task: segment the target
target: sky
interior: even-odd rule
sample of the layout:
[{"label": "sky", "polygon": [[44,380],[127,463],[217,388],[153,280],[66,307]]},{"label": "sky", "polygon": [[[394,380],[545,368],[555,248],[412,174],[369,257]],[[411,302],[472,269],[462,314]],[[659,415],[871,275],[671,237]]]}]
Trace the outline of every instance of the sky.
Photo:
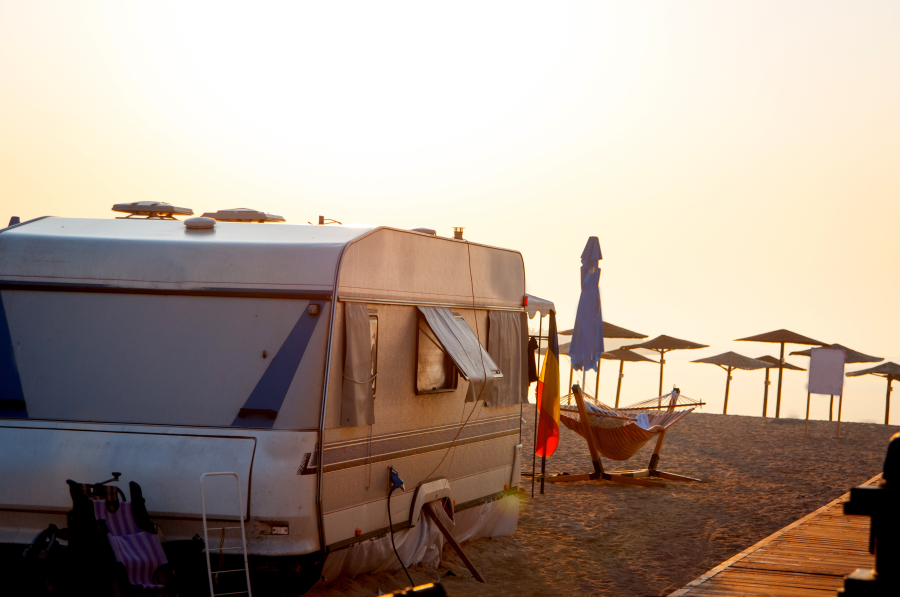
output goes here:
[{"label": "sky", "polygon": [[[779,347],[732,340],[781,328],[900,362],[900,320],[897,316],[898,283],[891,267],[900,251],[896,228],[900,211],[900,2],[670,2],[442,3],[14,2],[0,0],[0,219],[54,215],[110,218],[113,203],[158,199],[201,212],[236,207],[260,208],[300,225],[323,216],[346,223],[433,228],[448,236],[461,225],[468,240],[522,251],[529,292],[556,302],[560,329],[572,326],[579,293],[579,257],[588,236],[599,236],[603,252],[601,287],[605,319],[651,336],[664,334],[708,344],[711,348],[667,354],[666,385],[707,401],[708,412],[721,412],[726,374],[716,367],[688,362],[730,350],[756,358]],[[846,379],[843,420],[883,422],[885,381],[870,376]],[[734,372],[728,413],[760,414],[763,372]],[[656,395],[659,370],[652,365],[628,364],[622,402],[634,402]],[[785,372],[782,415],[804,417],[806,373]],[[615,364],[602,367],[600,398],[608,402],[615,395]],[[812,418],[827,418],[827,397],[814,396]],[[891,420],[900,424],[900,403]]]}]

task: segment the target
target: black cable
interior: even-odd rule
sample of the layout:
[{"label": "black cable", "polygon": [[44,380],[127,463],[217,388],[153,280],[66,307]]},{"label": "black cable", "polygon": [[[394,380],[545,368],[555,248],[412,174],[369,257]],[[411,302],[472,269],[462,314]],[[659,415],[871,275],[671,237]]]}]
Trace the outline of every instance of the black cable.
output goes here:
[{"label": "black cable", "polygon": [[407,577],[412,588],[415,584],[412,580],[407,569],[397,551],[394,541],[394,535],[391,511],[391,496],[395,488],[393,488],[389,491],[388,502],[388,510],[390,530],[390,536],[393,550]]}]

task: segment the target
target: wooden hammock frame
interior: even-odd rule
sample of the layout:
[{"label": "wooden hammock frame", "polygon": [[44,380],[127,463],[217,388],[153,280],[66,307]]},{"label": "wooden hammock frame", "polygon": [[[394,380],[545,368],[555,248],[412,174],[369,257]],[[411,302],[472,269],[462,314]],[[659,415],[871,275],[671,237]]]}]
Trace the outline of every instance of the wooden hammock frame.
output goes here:
[{"label": "wooden hammock frame", "polygon": [[658,470],[658,465],[667,430],[660,432],[657,437],[655,447],[649,463],[646,469],[631,471],[608,472],[604,470],[596,440],[590,428],[590,424],[581,389],[577,383],[572,387],[581,421],[584,426],[584,434],[590,453],[594,471],[587,474],[562,474],[544,477],[546,481],[552,483],[564,483],[595,480],[603,480],[645,487],[664,487],[665,483],[650,479],[666,479],[675,481],[696,482],[703,482],[703,480]]}]

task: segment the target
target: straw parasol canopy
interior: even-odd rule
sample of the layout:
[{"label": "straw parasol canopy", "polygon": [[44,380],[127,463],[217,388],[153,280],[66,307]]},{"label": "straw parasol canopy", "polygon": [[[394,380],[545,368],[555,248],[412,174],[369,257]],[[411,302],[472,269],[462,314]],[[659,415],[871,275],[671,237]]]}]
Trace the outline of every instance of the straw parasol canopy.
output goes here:
[{"label": "straw parasol canopy", "polygon": [[[756,360],[766,362],[773,366],[773,368],[777,368],[780,362],[777,358],[772,356],[766,355],[757,358]],[[783,363],[783,368],[788,370],[805,371],[807,370],[803,368],[787,362]]]},{"label": "straw parasol canopy", "polygon": [[[647,338],[648,336],[616,325],[606,321],[603,321],[603,337],[613,339],[640,339]],[[598,370],[595,385],[595,394],[599,394],[599,373],[600,363],[598,363]],[[559,332],[559,335],[573,335],[574,328]],[[570,367],[570,387],[573,369]],[[564,354],[568,354],[568,344],[566,344],[567,349]],[[606,358],[601,355],[601,359]]]},{"label": "straw parasol canopy", "polygon": [[[646,338],[649,336],[629,330],[606,321],[603,322],[603,338],[622,339],[641,339]],[[559,335],[573,335],[574,328],[559,332]]]},{"label": "straw parasol canopy", "polygon": [[631,362],[649,362],[656,363],[658,362],[643,355],[636,353],[628,349],[622,348],[604,353],[601,358],[607,360],[616,360],[624,362],[626,361]]},{"label": "straw parasol canopy", "polygon": [[855,377],[869,374],[887,379],[886,402],[885,419],[885,425],[889,423],[890,397],[892,390],[892,381],[900,379],[900,365],[893,362],[886,362],[871,368],[847,373],[846,377]]},{"label": "straw parasol canopy", "polygon": [[[560,355],[567,355],[570,347],[570,343],[563,343],[558,345]],[[538,354],[545,355],[548,347],[541,347]]]},{"label": "straw parasol canopy", "polygon": [[615,407],[618,409],[622,382],[624,375],[623,370],[624,366],[624,362],[646,362],[657,363],[654,360],[627,349],[623,348],[603,353],[600,358],[607,360],[617,360],[620,362],[616,396]]},{"label": "straw parasol canopy", "polygon": [[[782,380],[784,365],[784,354],[785,344],[798,344],[803,345],[826,346],[826,343],[807,337],[785,329],[781,329],[775,331],[739,339],[737,341],[763,342],[780,344],[780,357],[778,365],[779,373],[776,406],[776,418],[780,418],[780,413]],[[762,416],[766,416],[765,412]]]},{"label": "straw parasol canopy", "polygon": [[[832,344],[827,348],[836,349],[840,349],[844,351],[845,357],[845,364],[868,363],[879,362],[885,359],[881,357],[876,357],[859,352],[839,344]],[[812,348],[804,350],[791,352],[790,355],[811,357]],[[829,407],[829,421],[833,421],[833,408],[834,396],[831,395]]]},{"label": "straw parasol canopy", "polygon": [[744,356],[734,352],[730,351],[719,355],[691,361],[697,363],[715,364],[725,370],[727,373],[723,414],[727,414],[727,410],[730,387],[730,382],[732,378],[731,374],[734,369],[752,370],[773,367],[770,363]]},{"label": "straw parasol canopy", "polygon": [[[833,349],[842,349],[845,353],[845,364],[868,363],[879,362],[885,360],[881,357],[878,357],[865,354],[846,347],[840,344],[833,344],[826,347]],[[804,350],[791,352],[790,356],[801,356],[810,357],[812,348]]]},{"label": "straw parasol canopy", "polygon": [[641,348],[639,349],[653,350],[660,353],[660,368],[659,395],[662,395],[663,381],[663,374],[665,361],[664,357],[665,353],[673,350],[694,349],[705,348],[709,346],[686,340],[680,339],[665,335],[661,335],[651,340],[643,343],[626,346],[622,348],[631,350]]},{"label": "straw parasol canopy", "polygon": [[785,344],[794,344],[809,345],[826,346],[826,343],[807,337],[785,329],[782,329],[771,332],[749,337],[738,339],[735,341],[744,341],[761,342]]}]

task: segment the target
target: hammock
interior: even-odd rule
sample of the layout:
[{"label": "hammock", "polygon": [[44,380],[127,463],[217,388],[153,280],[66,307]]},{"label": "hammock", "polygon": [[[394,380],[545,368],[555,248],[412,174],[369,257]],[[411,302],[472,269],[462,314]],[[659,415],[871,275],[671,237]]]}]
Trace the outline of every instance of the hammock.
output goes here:
[{"label": "hammock", "polygon": [[[677,390],[668,394],[617,409],[609,406],[582,392],[586,409],[597,448],[601,455],[612,460],[622,461],[630,459],[649,441],[659,435],[702,404],[700,401],[681,395]],[[576,406],[561,406],[560,421],[568,428],[586,438],[584,428]]]},{"label": "hammock", "polygon": [[[564,483],[595,480],[604,480],[649,487],[660,487],[662,479],[699,482],[701,480],[657,469],[667,429],[704,403],[681,395],[677,389],[666,395],[616,409],[584,394],[577,384],[572,388],[577,407],[561,406],[560,418],[565,426],[581,435],[587,441],[594,470],[586,474],[571,474],[565,473],[543,477],[551,483]],[[600,455],[615,460],[628,460],[655,436],[656,440],[655,448],[646,469],[616,472],[605,472]],[[588,419],[586,426],[583,419]]]}]

